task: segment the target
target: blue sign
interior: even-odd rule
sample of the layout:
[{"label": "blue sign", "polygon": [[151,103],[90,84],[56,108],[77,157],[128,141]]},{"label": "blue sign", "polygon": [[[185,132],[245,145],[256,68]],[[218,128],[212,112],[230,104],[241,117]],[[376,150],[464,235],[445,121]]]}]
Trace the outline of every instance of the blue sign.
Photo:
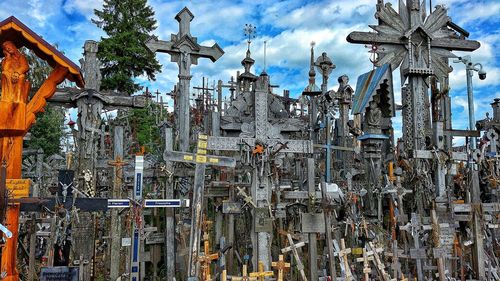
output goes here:
[{"label": "blue sign", "polygon": [[180,207],[181,205],[181,200],[169,199],[151,199],[149,200],[145,200],[145,207]]},{"label": "blue sign", "polygon": [[130,200],[128,199],[108,199],[108,208],[126,208],[130,207]]},{"label": "blue sign", "polygon": [[140,172],[136,174],[135,195],[135,198],[133,199],[140,199],[142,196],[142,172],[141,174]]}]

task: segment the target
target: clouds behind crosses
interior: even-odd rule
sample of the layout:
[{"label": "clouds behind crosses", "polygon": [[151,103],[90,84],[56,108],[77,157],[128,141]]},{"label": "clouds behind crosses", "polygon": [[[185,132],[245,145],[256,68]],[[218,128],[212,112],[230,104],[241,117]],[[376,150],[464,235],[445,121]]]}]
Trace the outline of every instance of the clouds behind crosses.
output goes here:
[{"label": "clouds behind crosses", "polygon": [[[172,33],[177,33],[178,27],[174,17],[187,3],[194,16],[191,32],[203,46],[216,42],[224,49],[225,55],[215,63],[201,59],[198,65],[192,67],[192,85],[201,84],[202,76],[208,77],[210,81],[221,79],[226,82],[242,68],[241,63],[246,51],[246,40],[242,30],[245,23],[257,25],[257,33],[251,48],[253,57],[256,61],[253,73],[259,74],[263,67],[263,42],[267,40],[267,71],[271,76],[271,82],[281,87],[274,92],[281,93],[281,89],[289,89],[292,96],[297,96],[307,84],[309,60],[309,42],[316,41],[316,53],[327,52],[337,66],[331,75],[329,88],[337,89],[336,78],[346,73],[353,85],[359,75],[371,69],[368,50],[361,45],[349,45],[344,38],[352,31],[370,31],[368,24],[375,24],[375,0],[273,1],[258,0],[248,1],[203,1],[195,3],[182,1],[149,0],[148,4],[154,9],[158,28],[153,32],[161,39],[169,40]],[[77,0],[29,0],[30,9],[26,9],[23,1],[14,1],[2,7],[0,15],[4,18],[12,14],[19,18],[52,43],[57,43],[74,62],[81,57],[83,43],[87,39],[98,40],[103,33],[89,21],[94,9],[102,9],[102,0],[81,1]],[[473,60],[482,63],[488,73],[486,80],[481,81],[475,76],[473,80],[476,100],[476,119],[484,118],[486,110],[490,110],[489,103],[496,97],[500,97],[500,62],[496,52],[499,48],[500,5],[499,1],[435,0],[432,5],[445,4],[448,8],[450,17],[459,25],[470,32],[470,39],[481,41],[481,48],[471,54]],[[464,65],[451,63],[455,70],[450,76],[454,129],[466,129],[466,122],[461,122],[467,111],[462,102],[466,97],[466,85]],[[177,81],[178,68],[166,54],[157,54],[163,72],[156,76],[158,81],[151,83],[144,79],[136,80],[143,85],[147,85],[164,93],[169,92]],[[395,81],[395,93],[399,96],[399,81]],[[397,8],[397,0],[391,0],[392,5]]]}]

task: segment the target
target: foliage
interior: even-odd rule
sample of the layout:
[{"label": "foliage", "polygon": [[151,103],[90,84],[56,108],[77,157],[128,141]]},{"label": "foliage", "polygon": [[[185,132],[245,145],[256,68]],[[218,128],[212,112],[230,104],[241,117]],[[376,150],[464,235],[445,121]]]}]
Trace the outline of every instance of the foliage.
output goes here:
[{"label": "foliage", "polygon": [[97,55],[102,64],[101,72],[103,77],[102,81],[101,90],[116,90],[130,95],[142,88],[132,80],[134,78],[145,74],[149,80],[155,80],[155,74],[160,71],[160,65],[156,59],[155,54],[148,49],[144,42],[151,36],[150,34],[156,27],[156,21],[154,18],[154,12],[151,7],[147,5],[147,0],[104,0],[103,6],[103,10],[93,10],[98,19],[92,19],[94,23],[105,31],[108,36],[107,38],[101,38]]},{"label": "foliage", "polygon": [[50,155],[58,153],[61,151],[61,140],[63,136],[64,122],[64,113],[58,108],[48,106],[45,112],[38,114],[36,122],[30,130],[31,134],[30,140],[26,141],[26,147],[36,149],[42,148],[45,155]]},{"label": "foliage", "polygon": [[153,113],[159,111],[157,104],[151,103],[147,107],[143,108],[135,109],[131,109],[128,116],[128,120],[130,125],[132,134],[140,147],[144,146],[147,152],[151,151],[158,146],[161,142],[160,130],[156,124],[156,114]]}]

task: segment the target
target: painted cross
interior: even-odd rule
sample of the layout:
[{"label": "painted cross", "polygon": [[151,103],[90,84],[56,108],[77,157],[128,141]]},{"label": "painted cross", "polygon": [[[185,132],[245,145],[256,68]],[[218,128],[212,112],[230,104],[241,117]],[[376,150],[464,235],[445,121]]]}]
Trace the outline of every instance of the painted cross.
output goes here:
[{"label": "painted cross", "polygon": [[179,23],[179,33],[171,35],[171,41],[166,41],[158,40],[154,38],[149,39],[146,44],[151,51],[167,53],[171,55],[171,61],[177,63],[179,67],[179,95],[178,99],[179,105],[179,113],[177,119],[177,124],[179,129],[180,139],[180,145],[181,151],[187,151],[189,146],[190,116],[190,107],[189,103],[190,91],[190,81],[192,76],[190,70],[191,65],[197,65],[199,58],[208,58],[213,62],[217,61],[224,53],[222,49],[216,43],[211,47],[200,46],[197,42],[197,38],[192,36],[190,32],[190,22],[193,20],[194,16],[186,6],[174,17]]},{"label": "painted cross", "polygon": [[284,256],[283,255],[279,255],[279,258],[277,262],[272,262],[272,267],[276,269],[278,272],[278,274],[277,281],[284,281],[284,270],[289,269],[290,267],[290,263],[286,263],[284,260]]},{"label": "painted cross", "polygon": [[206,281],[211,281],[210,265],[213,260],[217,260],[219,257],[219,253],[214,253],[210,254],[210,246],[209,241],[207,238],[204,242],[204,254],[199,256],[198,259],[201,265],[202,276],[201,280]]},{"label": "painted cross", "polygon": [[410,258],[416,260],[417,276],[419,280],[424,280],[422,268],[422,260],[427,259],[427,255],[425,249],[420,248],[420,238],[419,236],[421,228],[420,216],[415,213],[411,213],[411,223],[408,228],[399,228],[406,231],[413,237],[414,244],[414,248],[410,249]]},{"label": "painted cross", "polygon": [[297,251],[297,249],[306,245],[304,241],[299,242],[295,245],[292,236],[288,233],[286,233],[289,244],[289,246],[282,249],[281,250],[282,254],[292,251],[292,252],[297,264],[296,266],[300,273],[303,281],[307,281],[307,279],[304,271],[304,267],[300,259],[300,257]]},{"label": "painted cross", "polygon": [[202,225],[202,206],[204,193],[205,170],[207,165],[225,167],[235,167],[236,163],[235,159],[227,157],[207,155],[207,135],[200,134],[198,137],[197,153],[190,153],[170,151],[166,150],[163,158],[169,161],[189,163],[195,164],[195,171],[192,208],[190,240],[190,246],[188,270],[188,275],[191,277],[196,277],[198,273],[196,269],[198,258],[200,239]]},{"label": "painted cross", "polygon": [[[143,183],[144,161],[143,156],[136,156],[135,163],[133,199],[107,199],[107,206],[109,209],[120,208],[133,208],[131,207],[140,208],[166,208],[185,207],[189,207],[189,200],[175,199],[150,199],[142,200]],[[139,280],[139,272],[140,254],[141,226],[137,224],[137,219],[133,219],[132,244],[132,251],[130,263],[131,264],[130,269],[131,270],[130,277],[130,281],[135,281]]]},{"label": "painted cross", "polygon": [[260,271],[256,272],[250,273],[250,277],[257,277],[258,281],[264,281],[265,279],[265,277],[270,277],[274,276],[274,272],[270,271],[264,271],[264,263],[260,261],[259,260],[258,266],[258,270]]}]

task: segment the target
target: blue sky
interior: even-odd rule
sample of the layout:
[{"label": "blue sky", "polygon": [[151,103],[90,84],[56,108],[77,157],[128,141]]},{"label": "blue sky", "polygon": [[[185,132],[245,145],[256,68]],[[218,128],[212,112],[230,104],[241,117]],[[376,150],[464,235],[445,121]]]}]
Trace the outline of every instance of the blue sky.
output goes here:
[{"label": "blue sky", "polygon": [[[192,86],[199,86],[203,76],[208,77],[210,82],[220,79],[227,82],[237,71],[242,69],[240,62],[244,56],[247,44],[242,30],[245,22],[257,26],[257,35],[252,44],[252,56],[256,61],[254,72],[258,74],[263,70],[263,42],[267,40],[267,64],[272,83],[281,86],[275,93],[282,93],[282,89],[289,89],[292,96],[297,96],[307,84],[309,64],[309,48],[311,40],[316,42],[315,57],[326,51],[336,66],[330,77],[329,89],[337,89],[337,77],[346,74],[350,77],[350,84],[355,87],[357,76],[372,69],[368,49],[361,45],[353,45],[346,42],[346,35],[353,30],[370,31],[368,24],[377,24],[374,17],[376,0],[286,1],[267,1],[263,0],[243,1],[184,1],[150,0],[149,4],[155,10],[158,27],[154,33],[161,39],[169,39],[171,33],[177,33],[178,26],[174,17],[185,5],[196,15],[191,26],[191,32],[201,44],[211,46],[215,41],[225,50],[224,56],[215,63],[201,58],[198,65],[193,67]],[[12,1],[1,0],[0,19],[14,15],[49,42],[57,45],[70,59],[76,62],[81,58],[83,42],[88,39],[98,40],[106,35],[89,20],[94,17],[92,9],[101,9],[103,0],[40,0]],[[471,54],[473,61],[482,63],[488,74],[486,81],[474,76],[476,119],[484,119],[486,110],[491,112],[490,104],[495,97],[500,97],[500,62],[498,54],[500,39],[500,1],[433,0],[432,5],[445,4],[453,21],[470,32],[470,38],[481,42],[481,48]],[[467,129],[467,102],[464,64],[451,63],[454,69],[450,76],[454,129]],[[165,54],[157,54],[158,58],[163,66],[155,82],[138,79],[154,91],[169,92],[177,80],[177,65]],[[396,102],[400,103],[400,81],[394,80]],[[400,120],[398,116],[394,121],[398,135]],[[392,5],[397,8],[397,0],[391,0]]]}]

